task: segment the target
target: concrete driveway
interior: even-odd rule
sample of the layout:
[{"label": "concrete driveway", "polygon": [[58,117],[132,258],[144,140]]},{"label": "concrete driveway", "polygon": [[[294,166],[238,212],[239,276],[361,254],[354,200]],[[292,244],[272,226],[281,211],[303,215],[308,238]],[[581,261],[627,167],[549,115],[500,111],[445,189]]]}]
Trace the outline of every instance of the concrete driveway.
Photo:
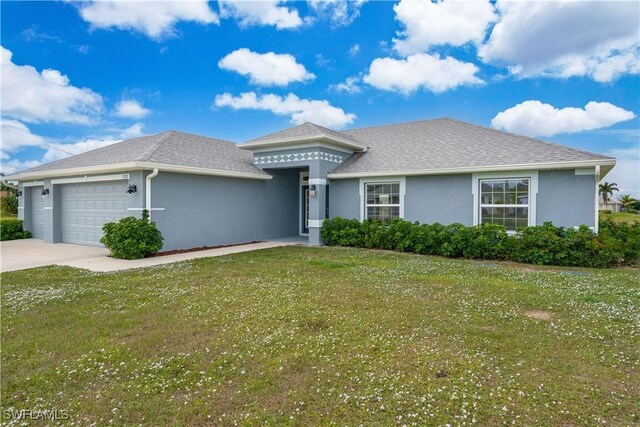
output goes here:
[{"label": "concrete driveway", "polygon": [[106,257],[109,252],[106,248],[59,243],[55,244],[45,243],[39,239],[24,239],[0,242],[0,261],[1,271],[11,271],[56,264],[64,264],[99,257]]},{"label": "concrete driveway", "polygon": [[1,271],[13,271],[49,265],[62,265],[86,269],[97,272],[106,272],[148,267],[198,258],[213,257],[283,246],[300,244],[298,240],[286,239],[278,241],[270,241],[217,248],[213,249],[132,260],[115,259],[108,256],[109,252],[106,248],[59,243],[55,244],[45,243],[37,238],[0,242],[0,259]]}]

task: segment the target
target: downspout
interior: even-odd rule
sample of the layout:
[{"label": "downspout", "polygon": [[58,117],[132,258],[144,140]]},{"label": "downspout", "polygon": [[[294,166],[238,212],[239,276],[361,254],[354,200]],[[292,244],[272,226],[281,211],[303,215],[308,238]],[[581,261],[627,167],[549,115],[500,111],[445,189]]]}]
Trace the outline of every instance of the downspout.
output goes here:
[{"label": "downspout", "polygon": [[149,215],[150,220],[151,218],[151,211],[152,213],[151,204],[151,180],[158,175],[159,171],[158,168],[155,168],[152,173],[147,176],[146,179],[146,184],[145,188],[146,198],[145,209],[148,211]]},{"label": "downspout", "polygon": [[18,190],[19,188],[19,186],[18,185],[14,185],[9,182],[10,181],[4,180],[1,182],[6,186],[15,190]]},{"label": "downspout", "polygon": [[594,233],[597,234],[599,229],[599,193],[600,171],[600,165],[595,165],[595,202]]}]

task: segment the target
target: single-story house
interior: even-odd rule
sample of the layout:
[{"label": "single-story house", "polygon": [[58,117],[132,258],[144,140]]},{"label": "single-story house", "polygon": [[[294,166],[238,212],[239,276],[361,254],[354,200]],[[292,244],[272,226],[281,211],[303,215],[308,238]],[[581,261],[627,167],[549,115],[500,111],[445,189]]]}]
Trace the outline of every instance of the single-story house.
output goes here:
[{"label": "single-story house", "polygon": [[16,173],[5,180],[18,183],[20,192],[19,215],[34,236],[51,243],[64,242],[99,246],[102,224],[149,209],[164,237],[167,250],[301,236],[307,236],[309,244],[320,245],[323,220],[335,217],[389,220],[398,218],[425,223],[461,223],[467,225],[491,222],[505,225],[509,230],[550,221],[559,226],[572,227],[583,224],[598,230],[598,182],[616,165],[613,158],[446,118],[338,131],[307,123],[251,140],[243,144],[173,131],[132,139]]}]

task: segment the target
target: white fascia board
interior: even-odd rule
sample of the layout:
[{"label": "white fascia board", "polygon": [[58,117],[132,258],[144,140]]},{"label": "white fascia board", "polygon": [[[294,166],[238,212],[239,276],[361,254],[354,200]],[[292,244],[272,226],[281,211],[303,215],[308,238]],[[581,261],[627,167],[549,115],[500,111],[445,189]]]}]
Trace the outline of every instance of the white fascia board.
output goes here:
[{"label": "white fascia board", "polygon": [[112,174],[108,175],[88,176],[70,178],[66,178],[52,179],[50,184],[64,184],[71,183],[94,182],[114,181],[123,180],[129,180],[129,174]]},{"label": "white fascia board", "polygon": [[366,151],[367,147],[361,145],[345,139],[327,135],[314,135],[316,136],[299,137],[285,138],[268,141],[254,142],[238,145],[239,148],[250,150],[259,149],[263,147],[273,147],[287,145],[291,145],[292,143],[317,142],[325,142],[330,144],[344,147],[356,151]]},{"label": "white fascia board", "polygon": [[44,186],[44,181],[32,181],[30,182],[23,182],[23,187]]},{"label": "white fascia board", "polygon": [[270,148],[258,148],[251,150],[256,154],[268,152],[273,152],[314,147],[319,147],[329,149],[336,151],[343,152],[349,154],[353,154],[355,150],[351,149],[345,148],[330,144],[319,142],[315,142],[312,141],[304,143],[279,146],[275,146]]},{"label": "white fascia board", "polygon": [[253,179],[266,180],[270,180],[274,177],[268,174],[220,170],[196,167],[178,166],[159,164],[141,162],[137,162],[138,169],[153,169],[157,168],[159,171],[201,175],[218,176],[236,178]]},{"label": "white fascia board", "polygon": [[22,181],[31,179],[63,177],[101,173],[116,172],[124,172],[136,170],[152,170],[156,168],[165,172],[170,172],[201,175],[220,176],[238,178],[268,180],[272,179],[272,176],[267,174],[240,172],[194,167],[179,166],[141,162],[129,162],[122,163],[63,169],[25,173],[19,173],[11,176],[12,180]]},{"label": "white fascia board", "polygon": [[597,160],[544,163],[518,164],[507,165],[481,166],[450,168],[400,171],[402,170],[378,172],[374,171],[368,172],[328,173],[328,179],[342,179],[372,177],[395,176],[401,175],[406,176],[437,175],[474,173],[489,172],[514,171],[533,170],[565,169],[580,168],[599,166],[607,166],[611,169],[616,163],[615,159]]},{"label": "white fascia board", "polygon": [[12,176],[12,179],[22,181],[30,179],[45,178],[52,178],[79,175],[85,175],[103,172],[123,172],[135,169],[135,162],[129,162],[125,163],[122,163],[73,168],[38,171],[34,172],[18,173]]}]

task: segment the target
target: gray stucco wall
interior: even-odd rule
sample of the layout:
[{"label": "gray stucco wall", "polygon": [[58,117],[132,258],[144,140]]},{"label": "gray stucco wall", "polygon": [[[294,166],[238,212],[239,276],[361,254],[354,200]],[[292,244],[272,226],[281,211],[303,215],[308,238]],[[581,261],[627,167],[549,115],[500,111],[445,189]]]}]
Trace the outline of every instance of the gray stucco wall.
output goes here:
[{"label": "gray stucco wall", "polygon": [[360,219],[360,206],[359,183],[359,179],[340,179],[329,181],[329,204],[330,218],[339,217],[350,219]]},{"label": "gray stucco wall", "polygon": [[537,201],[536,224],[541,226],[544,222],[551,221],[555,226],[571,227],[584,224],[592,228],[595,224],[595,175],[576,175],[574,170],[551,170],[539,172]]},{"label": "gray stucco wall", "polygon": [[[450,175],[406,177],[405,212],[405,220],[429,223],[439,222],[443,224],[460,223],[467,225],[473,225],[473,213],[472,174]],[[536,224],[540,225],[549,220],[558,226],[571,227],[583,224],[593,227],[595,223],[594,200],[595,184],[594,175],[576,175],[574,170],[559,170],[539,171],[536,210]],[[360,218],[359,179],[341,179],[330,181],[330,217]]]},{"label": "gray stucco wall", "polygon": [[409,221],[416,221],[427,224],[438,222],[444,224],[461,223],[468,226],[473,225],[473,209],[472,178],[470,174],[460,175],[416,176],[406,178],[405,213],[405,219]]},{"label": "gray stucco wall", "polygon": [[152,209],[165,208],[152,211],[152,220],[156,221],[165,239],[163,250],[230,244],[298,235],[299,217],[299,169],[283,169],[270,171],[273,175],[273,180],[256,180],[170,173],[161,172],[152,182]]},{"label": "gray stucco wall", "polygon": [[[405,219],[425,223],[439,222],[443,224],[448,224],[458,222],[471,226],[473,222],[473,199],[471,189],[472,175],[459,175],[423,176],[406,177],[405,212]],[[340,179],[330,181],[330,217],[339,217],[360,219],[360,202],[359,179]]]}]

